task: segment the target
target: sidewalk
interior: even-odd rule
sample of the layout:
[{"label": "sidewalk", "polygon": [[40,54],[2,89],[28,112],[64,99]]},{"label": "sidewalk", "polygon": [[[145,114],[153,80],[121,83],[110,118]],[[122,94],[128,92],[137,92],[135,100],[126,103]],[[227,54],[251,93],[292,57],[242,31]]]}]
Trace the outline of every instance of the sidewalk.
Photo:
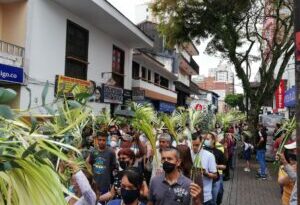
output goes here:
[{"label": "sidewalk", "polygon": [[272,163],[267,163],[269,175],[267,180],[258,180],[255,178],[256,170],[258,170],[258,164],[254,160],[256,156],[252,156],[252,167],[251,172],[244,172],[243,168],[244,168],[245,161],[236,157],[235,169],[232,171],[231,169],[231,180],[224,182],[224,194],[223,201],[222,205],[280,205],[281,203],[280,189],[277,180],[277,169],[275,169]]}]

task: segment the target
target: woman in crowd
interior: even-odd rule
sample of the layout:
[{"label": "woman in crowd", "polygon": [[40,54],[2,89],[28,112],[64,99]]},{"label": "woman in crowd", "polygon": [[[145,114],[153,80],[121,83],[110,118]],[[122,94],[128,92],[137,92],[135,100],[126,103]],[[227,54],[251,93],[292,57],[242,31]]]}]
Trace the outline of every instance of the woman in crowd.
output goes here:
[{"label": "woman in crowd", "polygon": [[180,158],[182,163],[181,162],[180,168],[182,172],[183,175],[189,178],[190,178],[191,171],[193,164],[192,158],[191,155],[191,151],[188,145],[183,144],[179,144],[177,147],[177,149],[180,154]]},{"label": "woman in crowd", "polygon": [[213,200],[215,204],[220,204],[222,200],[223,190],[222,191],[223,183],[223,179],[222,174],[223,176],[223,170],[225,170],[226,166],[226,162],[224,154],[220,149],[216,148],[217,140],[217,136],[213,133],[208,133],[205,138],[204,145],[206,149],[207,150],[211,152],[215,157],[216,162],[217,166],[218,174],[218,178],[213,181],[212,192]]},{"label": "woman in crowd", "polygon": [[139,199],[141,195],[145,195],[144,192],[144,182],[142,174],[135,168],[132,167],[127,169],[123,172],[123,176],[121,182],[121,199],[116,199],[108,202],[108,205],[145,205],[144,203],[139,200]]}]

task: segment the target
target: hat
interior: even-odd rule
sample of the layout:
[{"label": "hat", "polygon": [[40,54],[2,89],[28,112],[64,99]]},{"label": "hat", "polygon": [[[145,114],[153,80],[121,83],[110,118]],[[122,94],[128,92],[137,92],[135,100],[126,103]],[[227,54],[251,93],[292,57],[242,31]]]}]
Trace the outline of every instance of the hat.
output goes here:
[{"label": "hat", "polygon": [[163,134],[159,134],[158,139],[161,140],[171,141],[171,136],[167,133],[161,133]]},{"label": "hat", "polygon": [[296,141],[293,142],[289,144],[285,145],[284,144],[285,149],[296,149]]}]

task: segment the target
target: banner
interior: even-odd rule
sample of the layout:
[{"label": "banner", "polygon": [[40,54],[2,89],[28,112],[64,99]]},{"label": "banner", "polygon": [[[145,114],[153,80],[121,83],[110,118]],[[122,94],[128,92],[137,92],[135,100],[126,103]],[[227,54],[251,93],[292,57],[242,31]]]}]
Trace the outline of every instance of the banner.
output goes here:
[{"label": "banner", "polygon": [[23,77],[24,73],[22,68],[17,67],[8,65],[0,64],[0,81],[4,81],[14,83],[22,84],[23,82]]},{"label": "banner", "polygon": [[103,84],[102,89],[102,100],[104,103],[121,104],[123,103],[123,89],[121,88],[116,87]]},{"label": "banner", "polygon": [[294,86],[293,87],[289,89],[285,92],[285,96],[284,101],[285,107],[295,107],[296,105],[296,90]]},{"label": "banner", "polygon": [[74,96],[75,93],[93,93],[95,89],[95,84],[90,81],[83,80],[69,77],[60,75],[56,75],[55,84],[55,92],[56,96],[61,96],[65,95],[66,97],[70,97]]},{"label": "banner", "polygon": [[275,93],[276,101],[276,109],[283,109],[284,107],[284,101],[285,91],[285,87],[284,80],[280,80],[280,83]]}]

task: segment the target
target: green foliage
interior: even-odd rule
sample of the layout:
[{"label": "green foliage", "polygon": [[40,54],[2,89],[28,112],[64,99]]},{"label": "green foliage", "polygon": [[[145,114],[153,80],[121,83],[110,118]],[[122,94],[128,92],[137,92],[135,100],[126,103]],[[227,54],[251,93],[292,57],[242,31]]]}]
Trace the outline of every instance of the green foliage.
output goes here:
[{"label": "green foliage", "polygon": [[232,108],[239,107],[240,110],[243,111],[244,111],[244,101],[243,103],[244,98],[243,94],[230,94],[226,95],[225,99],[225,103],[232,107]]},{"label": "green foliage", "polygon": [[244,114],[238,111],[234,110],[230,110],[229,112],[223,113],[218,113],[216,116],[216,122],[220,124],[223,128],[226,133],[228,129],[231,124],[235,123],[239,123],[240,121],[244,121],[246,118]]},{"label": "green foliage", "polygon": [[[154,13],[158,18],[160,22],[158,26],[161,33],[165,38],[170,48],[177,44],[181,45],[192,40],[198,41],[209,38],[209,42],[206,49],[207,54],[219,56],[234,66],[236,74],[241,81],[244,91],[251,103],[251,117],[254,123],[258,121],[259,109],[268,99],[272,97],[282,78],[284,72],[291,57],[294,53],[294,38],[293,25],[294,17],[293,13],[294,1],[290,0],[269,1],[261,0],[215,0],[211,1],[205,0],[201,1],[197,0],[161,0],[155,2],[151,7]],[[252,89],[249,79],[253,71],[252,67],[255,60],[260,62],[259,74],[261,81],[257,89]],[[274,23],[272,29],[274,36],[273,38],[266,38],[262,33],[261,25],[265,25],[266,15],[270,18],[272,18]],[[271,7],[269,14],[266,14],[266,7]]]},{"label": "green foliage", "polygon": [[8,88],[4,88],[0,87],[0,103],[3,104],[9,103],[13,100],[14,100],[17,95],[17,93],[13,90]]}]

